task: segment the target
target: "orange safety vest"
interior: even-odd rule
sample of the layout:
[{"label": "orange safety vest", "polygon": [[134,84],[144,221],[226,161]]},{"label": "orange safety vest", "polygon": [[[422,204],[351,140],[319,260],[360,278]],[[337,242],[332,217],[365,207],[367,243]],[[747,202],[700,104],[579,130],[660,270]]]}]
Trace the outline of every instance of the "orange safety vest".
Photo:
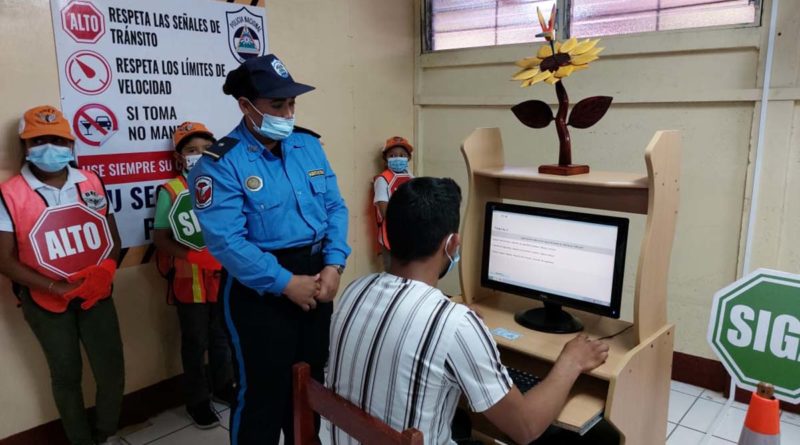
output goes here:
[{"label": "orange safety vest", "polygon": [[[42,275],[57,281],[64,279],[60,276],[40,265],[36,257],[29,235],[41,216],[49,205],[38,192],[32,189],[22,175],[18,174],[0,185],[0,193],[14,225],[14,230],[19,261]],[[84,205],[103,216],[107,216],[108,204],[99,209],[92,203],[87,202],[87,196],[102,197],[106,196],[104,187],[97,175],[90,171],[81,169],[81,172],[87,179],[77,183],[78,194]],[[30,294],[34,302],[43,309],[56,313],[63,313],[70,303],[62,297],[39,289],[29,288]]]},{"label": "orange safety vest", "polygon": [[[184,259],[174,257],[158,252],[157,261],[158,268],[162,275],[168,279],[168,302],[172,303],[176,300],[181,303],[216,303],[222,275],[220,271],[202,269],[198,265],[190,263]],[[184,176],[180,175],[163,185],[164,189],[169,193],[171,202],[174,203],[177,196],[187,190],[188,186]]]},{"label": "orange safety vest", "polygon": [[[379,178],[384,178],[388,184],[389,197],[403,184],[413,179],[413,176],[408,173],[396,173],[389,169],[385,169],[380,175],[375,176],[373,182]],[[376,216],[376,220],[378,228],[378,243],[389,251],[390,246],[383,218],[376,204],[375,208]]]}]

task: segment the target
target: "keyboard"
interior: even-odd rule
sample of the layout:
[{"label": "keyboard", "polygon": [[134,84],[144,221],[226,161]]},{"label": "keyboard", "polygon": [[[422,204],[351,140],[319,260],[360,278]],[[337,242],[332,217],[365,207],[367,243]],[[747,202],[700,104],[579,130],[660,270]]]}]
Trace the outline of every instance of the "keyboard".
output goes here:
[{"label": "keyboard", "polygon": [[507,370],[513,382],[519,389],[523,394],[541,382],[542,379],[534,375],[524,371],[517,369],[508,367]]}]

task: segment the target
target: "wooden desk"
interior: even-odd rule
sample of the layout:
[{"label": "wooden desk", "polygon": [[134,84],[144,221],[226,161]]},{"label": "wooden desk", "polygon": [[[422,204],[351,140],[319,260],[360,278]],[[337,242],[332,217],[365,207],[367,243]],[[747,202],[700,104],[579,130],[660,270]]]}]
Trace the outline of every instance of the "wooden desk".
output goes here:
[{"label": "wooden desk", "polygon": [[667,277],[677,217],[680,168],[680,134],[673,131],[658,131],[644,152],[647,173],[593,171],[587,174],[566,177],[539,174],[536,169],[506,165],[499,128],[478,128],[465,140],[462,149],[469,176],[469,193],[462,232],[461,288],[464,302],[477,309],[490,329],[504,328],[522,335],[513,341],[495,335],[504,364],[545,377],[566,343],[575,336],[543,333],[528,329],[514,322],[514,314],[541,304],[533,300],[506,294],[482,287],[480,278],[483,243],[483,221],[486,204],[509,199],[646,215],[647,220],[638,260],[633,306],[633,323],[615,320],[565,308],[582,320],[587,335],[594,338],[618,335],[606,340],[610,347],[609,357],[606,363],[579,378],[557,420],[558,425],[574,431],[584,432],[601,417],[619,431],[622,444],[648,445],[665,442],[674,328],[666,319]]}]

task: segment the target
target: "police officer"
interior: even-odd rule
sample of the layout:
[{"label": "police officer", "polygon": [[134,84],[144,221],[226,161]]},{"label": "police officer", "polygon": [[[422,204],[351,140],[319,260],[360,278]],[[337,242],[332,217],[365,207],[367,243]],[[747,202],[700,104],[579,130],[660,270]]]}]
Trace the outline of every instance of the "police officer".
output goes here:
[{"label": "police officer", "polygon": [[227,76],[222,92],[237,99],[243,118],[237,127],[208,150],[190,173],[189,183],[194,189],[194,207],[210,251],[226,269],[222,285],[225,317],[233,348],[238,394],[229,420],[232,445],[278,444],[281,429],[287,443],[293,440],[291,366],[301,360],[311,365],[313,377],[322,383],[329,343],[329,329],[332,305],[350,249],[346,242],[348,211],[340,194],[335,176],[315,132],[294,126],[295,97],[315,88],[295,82],[281,61],[273,55],[250,58]]}]

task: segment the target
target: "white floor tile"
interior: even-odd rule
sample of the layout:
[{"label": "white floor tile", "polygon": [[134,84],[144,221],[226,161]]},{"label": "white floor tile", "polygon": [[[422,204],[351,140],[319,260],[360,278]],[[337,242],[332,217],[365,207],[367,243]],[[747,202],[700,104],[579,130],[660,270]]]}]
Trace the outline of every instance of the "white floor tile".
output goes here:
[{"label": "white floor tile", "polygon": [[740,409],[733,407],[731,407],[727,412],[725,416],[714,433],[714,436],[719,437],[732,442],[738,442],[744,423],[746,412]]},{"label": "white floor tile", "polygon": [[677,425],[675,423],[669,422],[668,421],[667,432],[667,438],[670,435]]},{"label": "white floor tile", "polygon": [[686,413],[695,401],[697,398],[671,389],[670,396],[668,414],[668,421],[677,424]]},{"label": "white floor tile", "polygon": [[704,389],[703,388],[685,383],[672,380],[671,383],[671,389],[686,394],[697,397],[703,393]]},{"label": "white floor tile", "polygon": [[202,430],[193,426],[189,426],[151,443],[150,445],[216,445],[227,444],[229,440],[228,431],[220,427],[206,430]]},{"label": "white floor tile", "polygon": [[[713,401],[719,403],[727,403],[727,397],[722,396],[722,393],[709,390],[705,389],[700,396],[702,398]],[[734,401],[731,406],[747,411],[748,405],[744,403]]]},{"label": "white floor tile", "polygon": [[133,433],[124,436],[124,440],[131,445],[143,445],[179,430],[191,424],[191,420],[185,412],[185,407],[181,407],[170,410],[160,414],[152,418],[147,421],[148,426]]},{"label": "white floor tile", "polygon": [[230,408],[227,405],[219,403],[215,401],[212,401],[212,404],[215,410],[219,413],[221,413]]},{"label": "white floor tile", "polygon": [[716,437],[713,437],[709,440],[708,445],[736,445],[738,441],[737,437],[737,442],[733,442],[729,441]]},{"label": "white floor tile", "polygon": [[787,412],[783,412],[781,416],[781,421],[784,422],[798,426],[800,426],[800,415],[793,413]]},{"label": "white floor tile", "polygon": [[719,412],[723,405],[704,399],[697,399],[688,412],[683,417],[680,421],[679,424],[698,431],[706,432]]},{"label": "white floor tile", "polygon": [[800,444],[800,426],[783,422],[781,422],[781,445],[795,445]]},{"label": "white floor tile", "polygon": [[668,439],[666,445],[696,445],[704,437],[703,433],[678,425]]},{"label": "white floor tile", "polygon": [[230,423],[230,417],[231,413],[230,409],[229,409],[219,412],[220,418],[220,423],[225,429],[229,429]]}]

